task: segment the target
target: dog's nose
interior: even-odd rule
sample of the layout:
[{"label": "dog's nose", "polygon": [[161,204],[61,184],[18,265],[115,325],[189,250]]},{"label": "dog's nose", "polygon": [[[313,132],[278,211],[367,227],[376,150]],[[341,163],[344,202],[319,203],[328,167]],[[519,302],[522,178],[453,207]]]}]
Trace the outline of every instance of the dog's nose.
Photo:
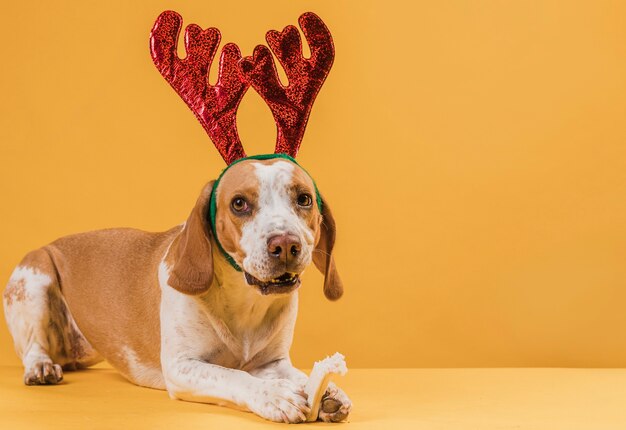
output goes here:
[{"label": "dog's nose", "polygon": [[299,255],[301,251],[301,243],[297,236],[290,234],[284,234],[271,237],[268,241],[268,252],[270,256],[279,259],[288,261],[290,259]]}]

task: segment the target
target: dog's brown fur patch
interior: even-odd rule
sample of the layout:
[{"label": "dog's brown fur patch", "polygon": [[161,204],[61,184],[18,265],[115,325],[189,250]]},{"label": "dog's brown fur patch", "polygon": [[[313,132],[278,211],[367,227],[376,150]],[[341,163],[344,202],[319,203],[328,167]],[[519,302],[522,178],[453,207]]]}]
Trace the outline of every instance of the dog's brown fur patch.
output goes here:
[{"label": "dog's brown fur patch", "polygon": [[4,297],[6,301],[7,306],[11,306],[14,301],[22,301],[26,299],[26,291],[25,286],[26,282],[23,278],[22,279],[14,280],[9,282],[4,292]]}]

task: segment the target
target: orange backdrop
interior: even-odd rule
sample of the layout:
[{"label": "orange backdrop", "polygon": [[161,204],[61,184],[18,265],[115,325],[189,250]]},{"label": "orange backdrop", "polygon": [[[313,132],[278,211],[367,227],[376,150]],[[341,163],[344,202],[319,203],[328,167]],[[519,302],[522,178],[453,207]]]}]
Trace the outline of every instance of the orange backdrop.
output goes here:
[{"label": "orange backdrop", "polygon": [[[312,9],[325,20],[334,36],[337,51],[335,65],[315,105],[299,157],[329,200],[338,221],[337,261],[346,285],[345,298],[335,304],[323,300],[320,275],[312,269],[306,273],[293,352],[295,363],[303,367],[336,350],[344,352],[351,367],[472,366],[626,366],[626,25],[626,2],[496,1],[411,2],[403,1],[250,1],[124,1],[86,2],[78,1],[26,1],[2,3],[0,87],[0,277],[3,285],[25,252],[69,233],[116,226],[163,230],[185,219],[203,183],[217,176],[224,165],[194,117],[151,64],[147,39],[155,17],[164,9],[177,9],[188,23],[219,27],[225,42],[235,41],[248,56],[267,30],[295,24],[300,13]],[[252,90],[242,102],[237,124],[248,153],[271,152],[276,130],[269,109]],[[0,361],[17,364],[5,325],[0,328]]]}]

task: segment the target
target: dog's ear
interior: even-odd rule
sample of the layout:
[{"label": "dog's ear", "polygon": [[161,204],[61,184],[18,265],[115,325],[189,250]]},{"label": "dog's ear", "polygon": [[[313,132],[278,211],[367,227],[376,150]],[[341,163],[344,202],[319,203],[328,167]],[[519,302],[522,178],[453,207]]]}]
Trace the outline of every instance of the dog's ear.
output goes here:
[{"label": "dog's ear", "polygon": [[326,200],[322,198],[322,221],[320,227],[320,239],[313,253],[313,259],[315,266],[325,275],[324,286],[324,294],[330,300],[337,300],[343,295],[343,285],[338,273],[336,267],[332,253],[334,246],[336,234],[336,225],[329,206]]},{"label": "dog's ear", "polygon": [[196,295],[206,292],[212,283],[213,275],[212,247],[209,235],[211,230],[209,223],[209,203],[214,181],[205,185],[198,199],[181,232],[172,244],[170,251],[173,261],[173,266],[169,277],[168,284],[177,290],[185,294]]}]

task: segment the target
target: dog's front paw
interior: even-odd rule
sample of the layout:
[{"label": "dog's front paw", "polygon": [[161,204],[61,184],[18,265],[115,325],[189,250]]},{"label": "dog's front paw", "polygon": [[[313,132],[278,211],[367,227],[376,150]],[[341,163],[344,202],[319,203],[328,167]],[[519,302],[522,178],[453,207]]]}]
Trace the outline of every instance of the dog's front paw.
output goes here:
[{"label": "dog's front paw", "polygon": [[347,419],[352,407],[352,403],[346,394],[339,388],[331,383],[322,399],[318,417],[321,420],[325,422],[339,422]]},{"label": "dog's front paw", "polygon": [[266,419],[277,422],[294,423],[298,423],[306,421],[306,416],[309,412],[310,408],[307,401],[307,397],[302,388],[291,381],[286,379],[275,379],[271,380],[263,380],[255,393],[254,398],[249,403],[249,410]]},{"label": "dog's front paw", "polygon": [[41,360],[33,363],[25,368],[24,379],[24,383],[27,385],[51,385],[60,383],[63,379],[63,372],[61,366],[53,363],[49,360]]}]

